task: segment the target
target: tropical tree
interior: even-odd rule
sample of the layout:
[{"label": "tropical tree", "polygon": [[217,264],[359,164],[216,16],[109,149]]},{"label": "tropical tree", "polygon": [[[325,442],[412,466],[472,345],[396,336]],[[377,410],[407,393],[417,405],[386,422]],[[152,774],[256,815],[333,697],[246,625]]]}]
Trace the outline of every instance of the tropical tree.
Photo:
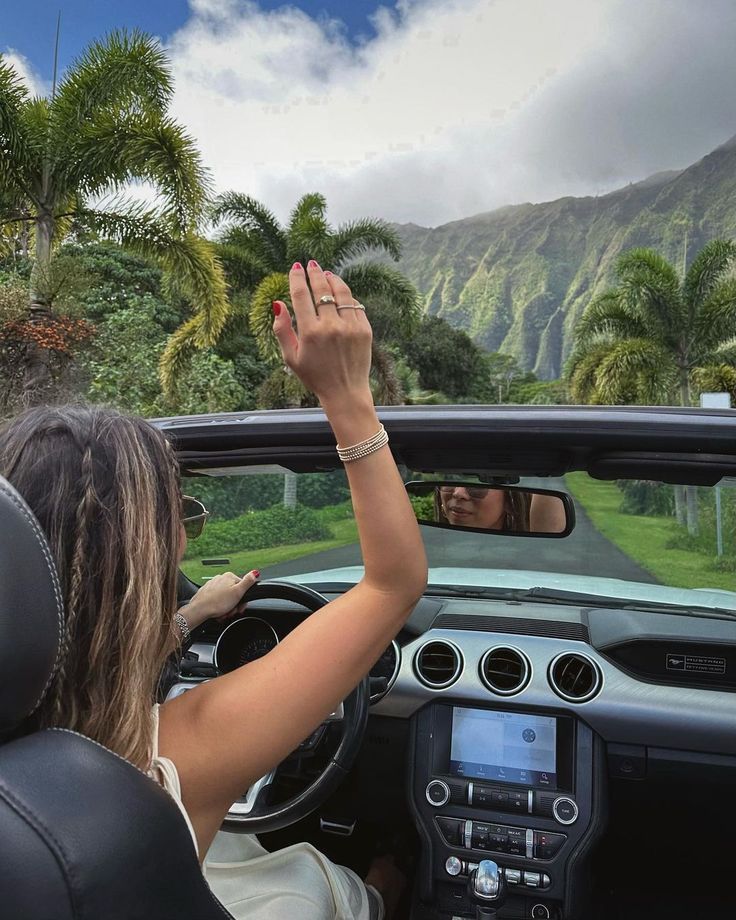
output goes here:
[{"label": "tropical tree", "polygon": [[[156,259],[193,306],[194,314],[187,324],[186,336],[199,348],[213,343],[227,316],[226,284],[212,245],[196,234],[207,198],[207,176],[193,141],[167,112],[174,92],[169,64],[159,43],[142,33],[118,31],[91,45],[64,75],[49,97],[32,97],[13,67],[0,57],[0,223],[4,244],[33,249],[34,263],[29,292],[29,320],[38,326],[55,323],[52,298],[53,252],[68,234],[85,234],[115,240],[127,248]],[[39,342],[28,349],[27,388],[45,384],[48,377],[48,351]],[[122,194],[125,187],[136,179],[151,184],[156,192],[157,207],[136,204]]]},{"label": "tropical tree", "polygon": [[[674,266],[652,249],[634,249],[623,254],[616,265],[617,286],[590,302],[576,329],[576,345],[566,368],[572,395],[577,401],[612,404],[637,403],[691,405],[694,390],[715,379],[733,384],[736,361],[736,242],[716,239],[704,246],[682,278]],[[688,489],[688,527],[692,531],[696,530],[697,498],[694,489]]]},{"label": "tropical tree", "polygon": [[[219,251],[233,286],[249,292],[249,324],[263,356],[276,366],[268,391],[300,403],[305,396],[296,381],[283,381],[278,345],[272,332],[272,302],[289,298],[288,273],[292,263],[314,259],[342,276],[357,298],[369,302],[374,328],[390,328],[396,336],[409,336],[419,319],[420,303],[417,291],[401,273],[384,262],[367,259],[373,252],[398,260],[401,250],[397,233],[383,220],[362,219],[333,228],[326,219],[326,199],[320,194],[305,194],[297,203],[286,226],[282,226],[271,211],[253,198],[230,191],[216,200],[212,216],[214,224],[222,227]],[[374,335],[373,366],[377,401],[387,404],[400,403],[402,394],[392,358],[379,335]]]}]

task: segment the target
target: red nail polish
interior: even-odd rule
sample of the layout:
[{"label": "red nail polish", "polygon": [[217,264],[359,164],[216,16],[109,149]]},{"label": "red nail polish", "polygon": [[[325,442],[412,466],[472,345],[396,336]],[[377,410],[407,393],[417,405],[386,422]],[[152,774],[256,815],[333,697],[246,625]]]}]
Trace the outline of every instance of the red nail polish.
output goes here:
[{"label": "red nail polish", "polygon": [[308,267],[314,269],[319,269],[320,267],[318,263],[314,260],[310,260],[308,264]]},{"label": "red nail polish", "polygon": [[280,302],[276,301],[273,301],[272,304],[273,312],[275,316],[279,316],[281,311],[281,306]]},{"label": "red nail polish", "polygon": [[332,276],[333,273],[329,271],[325,271],[324,274],[327,278],[328,277]]},{"label": "red nail polish", "polygon": [[260,571],[254,569],[253,574],[256,579],[259,578],[260,578]]},{"label": "red nail polish", "polygon": [[303,271],[303,267],[300,262],[295,262],[292,267],[293,272],[294,271]]}]

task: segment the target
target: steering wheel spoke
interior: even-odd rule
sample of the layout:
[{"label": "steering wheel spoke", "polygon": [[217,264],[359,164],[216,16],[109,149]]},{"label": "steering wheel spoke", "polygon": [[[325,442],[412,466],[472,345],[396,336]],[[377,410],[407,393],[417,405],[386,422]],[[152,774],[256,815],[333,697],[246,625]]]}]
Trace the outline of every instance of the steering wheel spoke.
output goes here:
[{"label": "steering wheel spoke", "polygon": [[256,817],[263,803],[262,801],[266,795],[266,791],[272,784],[277,771],[273,770],[256,780],[242,797],[235,802],[230,809],[230,815],[245,817]]}]

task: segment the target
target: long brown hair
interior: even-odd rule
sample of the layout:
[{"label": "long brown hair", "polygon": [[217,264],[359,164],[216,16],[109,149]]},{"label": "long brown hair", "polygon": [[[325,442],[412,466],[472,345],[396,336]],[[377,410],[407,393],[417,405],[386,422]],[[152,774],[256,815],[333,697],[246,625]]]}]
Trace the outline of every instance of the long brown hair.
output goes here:
[{"label": "long brown hair", "polygon": [[0,472],[23,495],[48,537],[61,583],[66,607],[66,632],[60,668],[34,719],[42,727],[65,727],[89,736],[144,769],[150,762],[155,691],[161,668],[176,644],[175,614],[180,508],[178,469],[173,450],[163,435],[145,421],[99,407],[43,407],[27,411],[0,429]]}]

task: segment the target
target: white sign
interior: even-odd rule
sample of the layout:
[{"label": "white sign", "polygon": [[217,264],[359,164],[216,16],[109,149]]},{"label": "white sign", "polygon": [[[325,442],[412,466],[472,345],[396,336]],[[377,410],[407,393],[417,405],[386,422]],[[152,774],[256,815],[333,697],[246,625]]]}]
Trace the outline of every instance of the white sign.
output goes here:
[{"label": "white sign", "polygon": [[731,398],[729,392],[715,392],[713,393],[701,393],[700,398],[700,404],[701,408],[726,409],[731,409]]}]

